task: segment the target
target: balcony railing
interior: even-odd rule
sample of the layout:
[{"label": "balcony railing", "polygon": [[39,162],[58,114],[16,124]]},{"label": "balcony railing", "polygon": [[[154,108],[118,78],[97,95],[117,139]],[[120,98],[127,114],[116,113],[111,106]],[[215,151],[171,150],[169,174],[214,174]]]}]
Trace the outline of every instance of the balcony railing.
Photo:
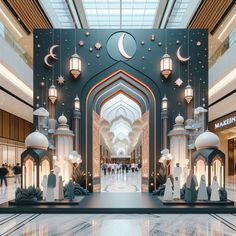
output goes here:
[{"label": "balcony railing", "polygon": [[215,52],[209,59],[209,68],[211,68],[222,55],[236,42],[236,27],[222,43]]},{"label": "balcony railing", "polygon": [[14,38],[14,36],[9,32],[1,21],[0,22],[0,37],[4,39],[15,51],[25,62],[31,68],[33,68],[33,60],[31,56],[26,52]]}]

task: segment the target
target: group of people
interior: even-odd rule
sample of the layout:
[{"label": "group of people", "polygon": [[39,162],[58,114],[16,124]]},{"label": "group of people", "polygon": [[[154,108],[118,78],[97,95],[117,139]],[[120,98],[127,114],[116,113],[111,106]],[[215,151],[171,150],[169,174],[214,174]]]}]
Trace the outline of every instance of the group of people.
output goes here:
[{"label": "group of people", "polygon": [[[9,173],[9,169],[8,169],[6,164],[2,164],[2,167],[0,167],[0,186],[4,185],[2,184],[4,183],[6,187],[8,186],[7,179]],[[19,163],[18,163],[12,168],[13,174],[14,172],[15,181],[13,181],[17,184],[20,184],[21,176],[21,167]]]},{"label": "group of people", "polygon": [[[207,201],[208,199],[207,187],[206,182],[205,175],[202,175],[200,181],[200,185],[198,191],[198,193],[196,189],[198,185],[198,182],[196,177],[194,174],[193,170],[190,170],[189,174],[188,174],[186,182],[186,186],[184,200],[189,203],[191,203],[197,200],[200,201]],[[165,186],[164,197],[164,201],[179,200],[180,198],[180,178],[182,170],[182,169],[179,165],[179,163],[177,163],[175,169],[174,167],[174,172],[173,176],[174,178],[173,185],[170,178],[167,179]],[[214,176],[212,181],[211,190],[210,201],[218,201],[220,200],[218,191],[220,187],[216,176]]]},{"label": "group of people", "polygon": [[101,166],[101,167],[105,176],[107,174],[112,174],[127,173],[131,170],[134,174],[134,172],[138,172],[141,167],[141,165],[136,163],[104,163]]}]

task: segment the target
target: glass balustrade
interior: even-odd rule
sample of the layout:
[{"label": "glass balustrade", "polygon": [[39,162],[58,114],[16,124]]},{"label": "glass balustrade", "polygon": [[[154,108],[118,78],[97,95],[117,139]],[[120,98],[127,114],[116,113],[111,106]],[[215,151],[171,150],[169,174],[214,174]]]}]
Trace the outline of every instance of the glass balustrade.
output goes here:
[{"label": "glass balustrade", "polygon": [[21,46],[14,38],[14,37],[7,29],[1,21],[0,22],[0,37],[4,39],[15,51],[25,62],[27,64],[31,67],[29,68],[33,68],[33,60],[32,58]]},{"label": "glass balustrade", "polygon": [[209,69],[213,66],[220,57],[230,48],[231,48],[236,41],[236,27],[222,43],[214,53],[209,59]]}]

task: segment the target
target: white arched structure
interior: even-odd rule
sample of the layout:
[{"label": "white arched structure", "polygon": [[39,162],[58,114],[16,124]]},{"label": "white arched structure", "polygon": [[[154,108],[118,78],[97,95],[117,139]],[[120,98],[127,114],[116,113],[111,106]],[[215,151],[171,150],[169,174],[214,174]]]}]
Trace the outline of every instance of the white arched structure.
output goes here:
[{"label": "white arched structure", "polygon": [[109,148],[112,155],[116,156],[123,155],[121,156],[129,155],[133,148],[135,146],[139,139],[142,127],[142,122],[140,121],[142,114],[141,110],[138,104],[131,99],[127,96],[122,93],[120,93],[115,96],[103,104],[100,115],[102,119],[100,123],[100,131],[104,141]]}]

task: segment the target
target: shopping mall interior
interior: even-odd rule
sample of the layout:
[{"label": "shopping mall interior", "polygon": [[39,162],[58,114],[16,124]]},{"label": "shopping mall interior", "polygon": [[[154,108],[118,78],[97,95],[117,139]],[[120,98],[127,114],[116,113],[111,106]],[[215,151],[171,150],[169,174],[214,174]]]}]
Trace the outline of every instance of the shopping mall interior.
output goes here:
[{"label": "shopping mall interior", "polygon": [[0,0],[0,235],[125,235],[236,235],[236,66],[236,0]]}]

